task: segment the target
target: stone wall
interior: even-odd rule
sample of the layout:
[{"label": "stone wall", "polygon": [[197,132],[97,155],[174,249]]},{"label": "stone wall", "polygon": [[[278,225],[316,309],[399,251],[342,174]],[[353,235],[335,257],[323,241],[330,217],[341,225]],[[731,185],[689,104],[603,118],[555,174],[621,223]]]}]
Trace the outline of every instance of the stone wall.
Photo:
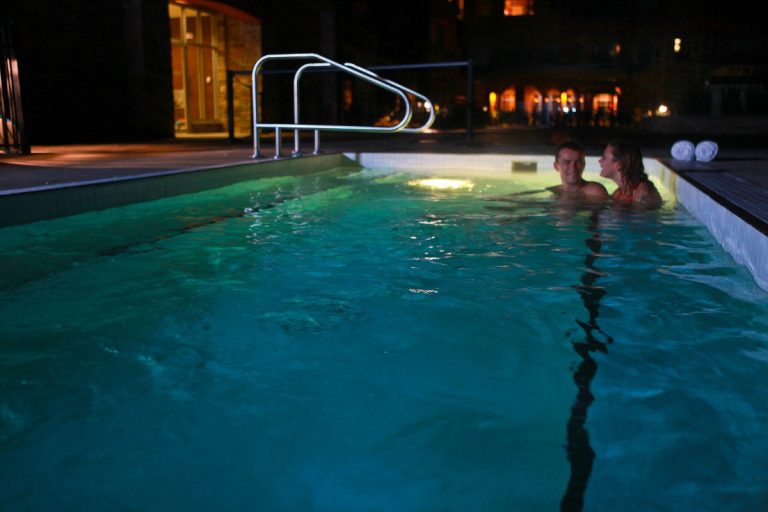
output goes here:
[{"label": "stone wall", "polygon": [[[227,70],[240,71],[250,71],[262,53],[261,39],[262,35],[262,28],[260,22],[248,22],[228,16],[222,14],[219,25],[219,40],[223,42],[219,63],[219,103],[222,121],[226,130],[228,123],[226,80]],[[251,79],[250,74],[244,75],[235,75],[233,83],[234,107],[234,128],[236,137],[247,137],[251,135]]]}]

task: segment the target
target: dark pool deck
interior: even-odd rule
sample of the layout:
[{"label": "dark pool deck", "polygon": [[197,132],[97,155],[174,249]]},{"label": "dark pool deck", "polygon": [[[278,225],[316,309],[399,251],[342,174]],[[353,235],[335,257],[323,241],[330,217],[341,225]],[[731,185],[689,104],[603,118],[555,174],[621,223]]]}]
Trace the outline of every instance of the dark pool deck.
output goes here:
[{"label": "dark pool deck", "polygon": [[[251,161],[252,143],[247,140],[229,142],[222,138],[180,139],[145,143],[33,146],[31,155],[0,155],[0,195],[28,192],[33,189],[73,185],[103,180],[117,180],[144,175],[188,171]],[[645,156],[659,159],[768,237],[768,137],[732,137],[722,140],[715,137],[685,137],[694,142],[706,138],[717,141],[721,150],[713,162],[683,162],[672,160],[670,154],[671,143],[682,137],[641,134],[630,134],[642,145]],[[559,141],[574,135],[556,130],[531,129],[477,130],[470,141],[463,131],[410,135],[324,137],[320,144],[322,152],[403,152],[551,154]],[[601,130],[575,134],[586,146],[588,155],[599,156],[605,143],[614,138],[628,135],[610,130]],[[266,139],[262,144],[266,159],[272,159],[274,144]],[[289,156],[293,141],[285,140],[282,152]],[[311,151],[311,141],[302,142],[302,150]]]}]

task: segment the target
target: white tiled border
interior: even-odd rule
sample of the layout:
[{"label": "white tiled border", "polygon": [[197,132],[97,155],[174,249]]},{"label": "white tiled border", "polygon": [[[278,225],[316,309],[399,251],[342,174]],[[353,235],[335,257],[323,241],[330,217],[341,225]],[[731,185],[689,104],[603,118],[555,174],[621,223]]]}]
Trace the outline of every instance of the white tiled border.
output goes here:
[{"label": "white tiled border", "polygon": [[[518,162],[521,168],[529,168],[530,164],[535,164],[537,174],[543,171],[553,171],[553,157],[544,155],[475,154],[415,153],[345,153],[345,156],[355,161],[365,168],[380,170],[402,170],[407,169],[409,173],[433,174],[438,172],[442,176],[467,176],[468,171],[474,176],[501,177],[508,177],[513,171],[514,162]],[[523,174],[527,171],[519,171]]]},{"label": "white tiled border", "polygon": [[759,231],[730,211],[720,205],[710,197],[682,178],[677,175],[676,180],[676,195],[679,202],[698,220],[705,225],[715,238],[738,263],[746,266],[761,288],[768,290],[768,238]]},{"label": "white tiled border", "polygon": [[[534,174],[548,176],[557,182],[553,155],[513,154],[456,154],[434,153],[344,153],[346,157],[366,168],[387,171],[405,170],[414,174],[434,174],[438,173],[442,176],[460,176],[467,177],[468,171],[472,176],[495,177],[501,178],[518,175],[522,176]],[[655,160],[645,159],[644,161],[648,174],[663,182],[664,178],[664,170],[672,172]],[[590,179],[599,179],[599,166],[598,157],[587,157],[585,175]]]}]

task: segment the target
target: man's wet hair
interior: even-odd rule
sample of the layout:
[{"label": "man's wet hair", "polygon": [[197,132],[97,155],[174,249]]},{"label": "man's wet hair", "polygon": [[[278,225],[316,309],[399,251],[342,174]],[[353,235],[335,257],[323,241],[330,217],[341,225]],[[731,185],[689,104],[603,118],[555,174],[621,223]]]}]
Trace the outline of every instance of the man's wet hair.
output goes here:
[{"label": "man's wet hair", "polygon": [[569,149],[581,153],[582,155],[585,154],[585,150],[583,146],[578,142],[574,140],[566,140],[559,144],[556,150],[555,157],[557,162],[559,158],[559,154],[562,149]]}]

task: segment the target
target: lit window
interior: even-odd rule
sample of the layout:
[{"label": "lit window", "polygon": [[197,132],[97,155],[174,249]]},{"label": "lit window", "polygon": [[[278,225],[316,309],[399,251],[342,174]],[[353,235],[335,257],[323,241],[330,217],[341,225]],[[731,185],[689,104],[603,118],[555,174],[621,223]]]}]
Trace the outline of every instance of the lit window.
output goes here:
[{"label": "lit window", "polygon": [[343,84],[342,101],[343,107],[345,111],[349,111],[353,105],[353,91],[352,84],[351,80],[345,80]]},{"label": "lit window", "polygon": [[505,16],[519,16],[532,15],[534,14],[533,5],[533,0],[505,0],[504,13]]},{"label": "lit window", "polygon": [[596,94],[593,98],[593,111],[605,111],[610,112],[614,108],[618,101],[617,96],[606,93]]},{"label": "lit window", "polygon": [[516,104],[516,92],[514,87],[509,87],[501,94],[500,109],[503,112],[515,112]]},{"label": "lit window", "polygon": [[679,53],[681,50],[682,41],[681,38],[675,38],[674,40],[674,44],[673,48],[675,53]]},{"label": "lit window", "polygon": [[494,92],[489,92],[489,106],[491,117],[494,118],[498,117],[498,95]]}]

